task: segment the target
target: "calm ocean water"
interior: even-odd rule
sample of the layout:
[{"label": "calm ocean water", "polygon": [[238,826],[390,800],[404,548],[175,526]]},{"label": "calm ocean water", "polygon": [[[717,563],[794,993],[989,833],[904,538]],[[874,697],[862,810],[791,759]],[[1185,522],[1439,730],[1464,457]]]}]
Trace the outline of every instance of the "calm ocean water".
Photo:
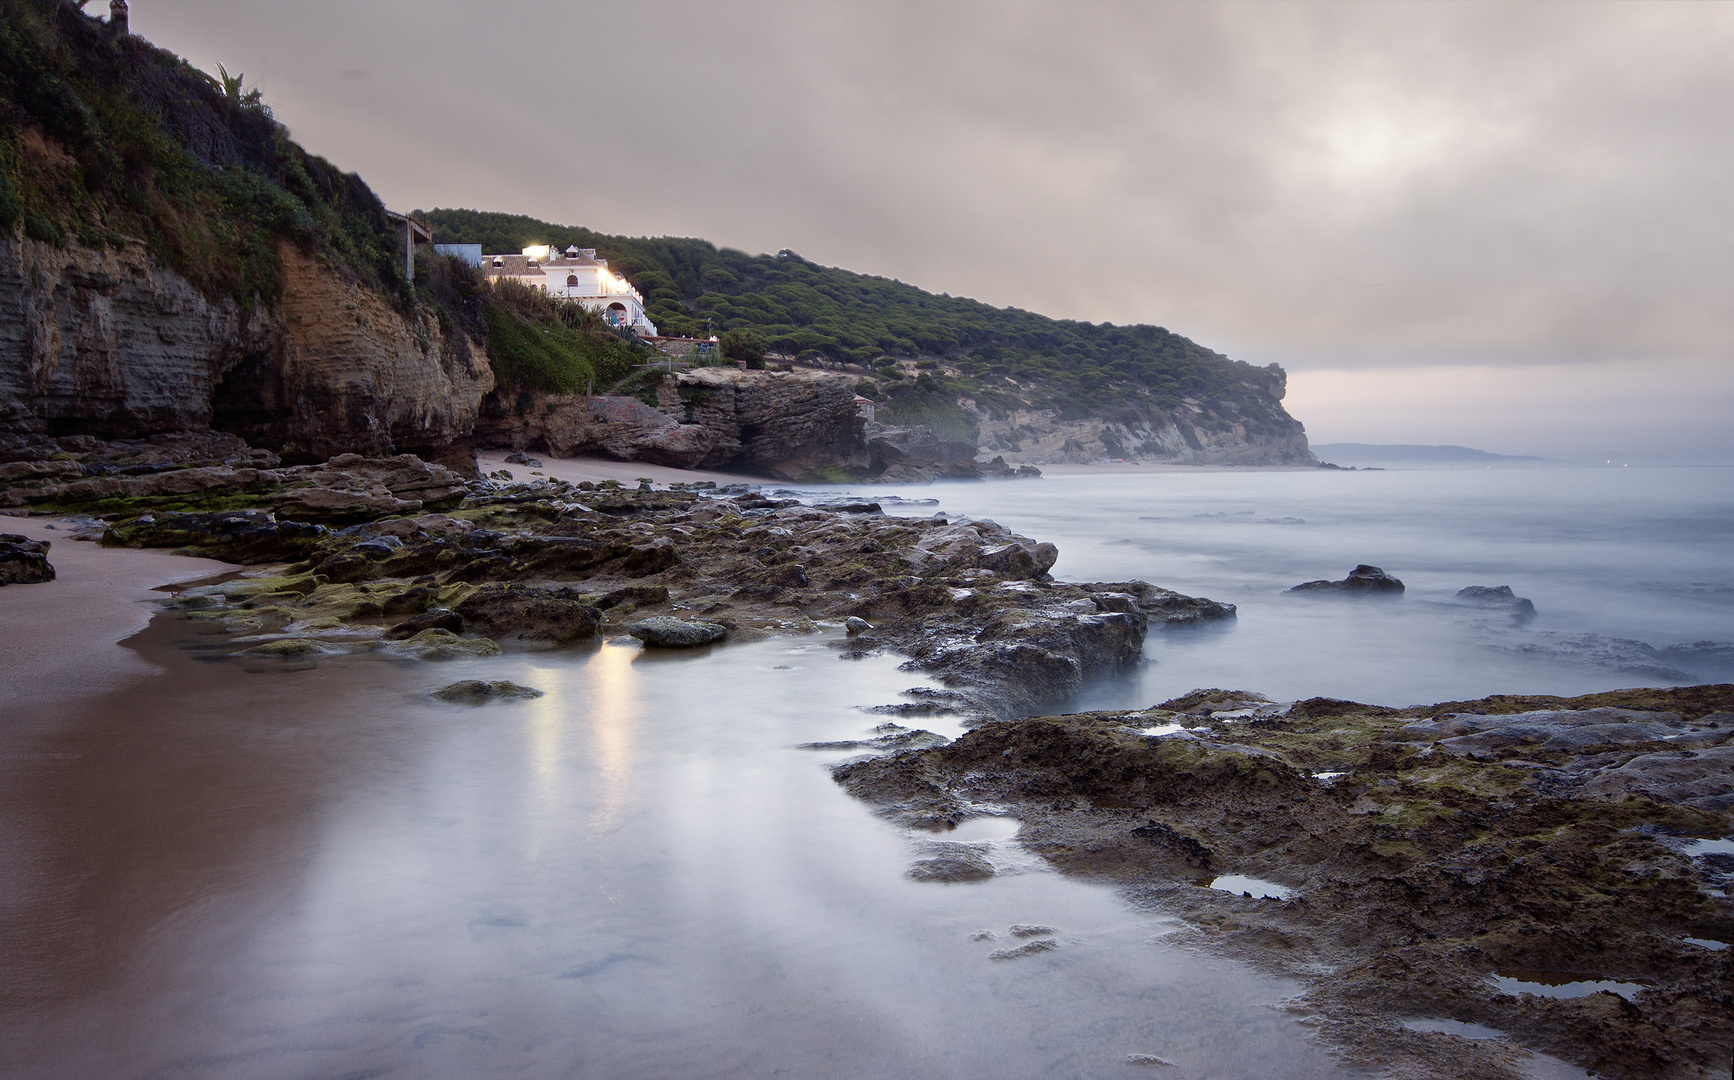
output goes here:
[{"label": "calm ocean water", "polygon": [[[936,505],[892,506],[893,512],[965,514],[992,519],[1061,548],[1055,575],[1072,581],[1137,579],[1238,605],[1236,620],[1207,630],[1153,633],[1145,650],[1149,663],[1136,679],[1095,690],[1089,705],[1143,706],[1200,686],[1255,690],[1280,700],[1321,695],[1399,706],[1509,692],[1579,694],[1621,687],[1734,680],[1734,468],[1437,470],[1370,472],[1222,470],[1056,476],[1036,481],[856,490],[938,501]],[[1303,580],[1341,578],[1359,562],[1380,566],[1408,586],[1402,599],[1347,601],[1283,593]],[[1536,604],[1537,617],[1524,624],[1451,602],[1459,588],[1507,585]],[[1723,649],[1668,649],[1707,640]]]},{"label": "calm ocean water", "polygon": [[[11,1077],[973,1077],[1148,1076],[1127,1055],[1161,1055],[1179,1076],[1323,1077],[1345,1075],[1278,1003],[1298,987],[1167,943],[1174,924],[1126,905],[1112,890],[1060,877],[1016,845],[1009,820],[971,832],[1001,876],[953,887],[905,879],[930,839],[895,828],[840,792],[807,742],[860,736],[884,718],[861,711],[921,682],[887,656],[845,663],[820,639],[784,639],[661,657],[621,644],[432,665],[355,655],[289,665],[225,658],[221,639],[167,616],[126,645],[160,666],[161,675],[24,731],[0,727],[0,820],[9,853],[0,889],[0,1075]],[[987,516],[1062,547],[1058,574],[1076,579],[1138,578],[1240,604],[1239,619],[1206,632],[1152,634],[1141,673],[1094,689],[1089,704],[1147,704],[1203,684],[1404,704],[1504,690],[1571,692],[1665,680],[1669,654],[1639,648],[1732,638],[1729,470],[1536,471],[1488,473],[1211,472],[1079,478],[870,492],[939,502],[896,509]],[[1400,601],[1350,604],[1282,596],[1294,582],[1342,574],[1359,561],[1382,565],[1410,585]],[[1541,611],[1529,627],[1504,626],[1447,603],[1467,584],[1510,584]],[[534,701],[471,708],[427,698],[440,684],[472,677],[512,679],[547,691]],[[992,960],[1014,923],[1052,926],[1060,949],[1015,960]]]}]

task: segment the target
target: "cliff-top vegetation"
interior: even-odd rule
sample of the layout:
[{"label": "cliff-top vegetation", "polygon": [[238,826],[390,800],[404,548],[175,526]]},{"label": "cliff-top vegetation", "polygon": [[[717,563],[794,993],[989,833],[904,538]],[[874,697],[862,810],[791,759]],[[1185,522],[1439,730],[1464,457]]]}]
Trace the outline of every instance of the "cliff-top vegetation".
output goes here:
[{"label": "cliff-top vegetation", "polygon": [[665,334],[703,336],[744,329],[761,335],[771,351],[798,361],[868,365],[876,375],[862,390],[885,401],[898,422],[927,422],[960,437],[973,437],[973,423],[959,398],[994,413],[1030,407],[1056,409],[1070,417],[1172,413],[1188,398],[1219,415],[1232,416],[1253,428],[1281,428],[1295,423],[1279,407],[1286,376],[1276,365],[1260,368],[1230,359],[1160,326],[1099,324],[1055,319],[1014,308],[998,308],[975,300],[931,293],[898,281],[819,265],[789,251],[756,256],[688,238],[627,238],[510,214],[438,208],[425,214],[441,242],[480,243],[488,252],[514,252],[533,243],[594,248],[643,293],[647,312]]},{"label": "cliff-top vegetation", "polygon": [[278,242],[289,239],[384,293],[404,294],[400,239],[380,201],[361,179],[300,148],[240,75],[213,77],[137,37],[119,34],[69,0],[0,0],[0,230],[61,246],[71,242],[98,250],[142,243],[154,257],[211,296],[229,295],[246,306],[273,301],[281,289]]}]

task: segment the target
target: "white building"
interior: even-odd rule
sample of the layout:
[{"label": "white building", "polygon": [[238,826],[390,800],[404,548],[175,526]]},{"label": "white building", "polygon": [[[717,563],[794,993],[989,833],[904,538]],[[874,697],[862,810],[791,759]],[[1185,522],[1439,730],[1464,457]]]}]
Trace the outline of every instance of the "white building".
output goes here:
[{"label": "white building", "polygon": [[549,296],[578,301],[588,308],[599,311],[611,326],[631,328],[643,336],[657,336],[658,330],[645,316],[642,295],[623,278],[608,269],[606,260],[596,258],[594,249],[570,247],[560,254],[545,246],[531,246],[518,255],[482,256],[482,270],[490,281],[509,278],[546,292]]}]

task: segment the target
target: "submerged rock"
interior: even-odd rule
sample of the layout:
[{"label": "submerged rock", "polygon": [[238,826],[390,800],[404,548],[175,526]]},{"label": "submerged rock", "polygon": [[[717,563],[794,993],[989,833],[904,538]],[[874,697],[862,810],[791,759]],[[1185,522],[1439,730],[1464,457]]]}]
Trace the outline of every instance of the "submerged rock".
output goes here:
[{"label": "submerged rock", "polygon": [[43,583],[54,580],[55,572],[45,555],[51,546],[48,541],[36,541],[19,534],[0,534],[0,585]]},{"label": "submerged rock", "polygon": [[627,633],[650,646],[670,648],[689,648],[701,646],[723,639],[728,633],[727,628],[712,623],[688,621],[670,616],[653,616],[627,626]]},{"label": "submerged rock", "polygon": [[1336,593],[1360,595],[1394,595],[1403,593],[1405,589],[1404,583],[1374,565],[1362,564],[1355,567],[1344,580],[1336,581],[1320,579],[1303,583],[1287,590],[1291,593]]},{"label": "submerged rock", "polygon": [[1045,939],[1026,942],[1018,946],[997,950],[989,954],[989,959],[999,961],[1016,959],[1058,949],[1060,944],[1054,939]]},{"label": "submerged rock", "polygon": [[464,638],[444,629],[428,629],[418,633],[408,640],[389,644],[383,647],[382,651],[395,655],[424,660],[439,660],[465,658],[482,658],[500,655],[501,649],[494,641],[484,638]]},{"label": "submerged rock", "polygon": [[543,691],[504,680],[491,681],[477,680],[463,680],[448,685],[432,692],[431,696],[443,701],[462,703],[482,703],[492,700],[523,699],[536,698],[544,695]]},{"label": "submerged rock", "polygon": [[241,655],[275,657],[299,657],[338,654],[349,651],[340,646],[312,639],[302,638],[286,638],[256,645],[241,651]]},{"label": "submerged rock", "polygon": [[1657,650],[1658,656],[1667,663],[1697,674],[1713,674],[1719,676],[1734,673],[1734,643],[1723,641],[1702,640],[1695,642],[1669,646]]},{"label": "submerged rock", "polygon": [[917,881],[947,883],[968,883],[986,880],[995,876],[992,864],[982,853],[965,844],[935,844],[935,856],[915,862],[906,873],[906,877]]},{"label": "submerged rock", "polygon": [[1510,614],[1516,621],[1523,622],[1535,617],[1537,612],[1533,602],[1526,598],[1516,596],[1509,584],[1496,587],[1478,586],[1465,587],[1455,594],[1454,600],[1459,603]]}]

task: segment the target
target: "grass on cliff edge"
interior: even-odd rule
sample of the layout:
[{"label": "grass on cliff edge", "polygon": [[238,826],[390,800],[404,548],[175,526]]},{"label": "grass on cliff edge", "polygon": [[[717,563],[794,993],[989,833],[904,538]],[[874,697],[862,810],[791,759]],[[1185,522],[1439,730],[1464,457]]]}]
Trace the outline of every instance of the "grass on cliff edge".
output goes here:
[{"label": "grass on cliff edge", "polygon": [[502,396],[530,391],[573,394],[604,392],[640,367],[649,352],[648,347],[635,347],[607,330],[597,314],[576,304],[554,302],[540,292],[516,282],[502,280],[485,291],[481,310],[487,333],[487,351]]},{"label": "grass on cliff edge", "polygon": [[160,261],[212,298],[230,296],[243,306],[275,300],[282,286],[277,242],[287,238],[387,295],[403,294],[400,239],[377,196],[358,178],[303,150],[237,76],[224,84],[137,36],[119,36],[68,0],[0,0],[0,230],[58,246],[75,243],[98,251],[141,243]]}]

